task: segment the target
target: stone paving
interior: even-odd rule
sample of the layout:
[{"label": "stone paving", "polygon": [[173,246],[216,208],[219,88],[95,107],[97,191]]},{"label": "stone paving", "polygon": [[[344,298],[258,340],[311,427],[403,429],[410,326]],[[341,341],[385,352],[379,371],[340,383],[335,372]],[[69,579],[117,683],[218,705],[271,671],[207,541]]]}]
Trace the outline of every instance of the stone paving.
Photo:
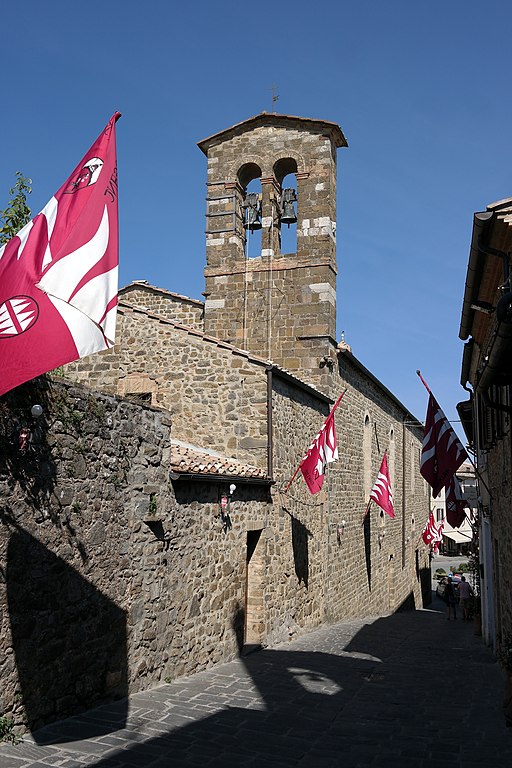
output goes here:
[{"label": "stone paving", "polygon": [[129,702],[116,702],[43,728],[17,745],[0,745],[0,768],[81,768],[88,765],[97,768],[170,768],[182,766],[234,766],[380,768],[427,768],[499,768],[512,765],[512,729],[506,728],[501,709],[504,681],[501,670],[479,636],[475,636],[473,624],[460,620],[447,622],[443,604],[435,598],[431,608],[372,619],[352,620],[322,628],[290,643],[257,651],[237,660],[130,697]]}]

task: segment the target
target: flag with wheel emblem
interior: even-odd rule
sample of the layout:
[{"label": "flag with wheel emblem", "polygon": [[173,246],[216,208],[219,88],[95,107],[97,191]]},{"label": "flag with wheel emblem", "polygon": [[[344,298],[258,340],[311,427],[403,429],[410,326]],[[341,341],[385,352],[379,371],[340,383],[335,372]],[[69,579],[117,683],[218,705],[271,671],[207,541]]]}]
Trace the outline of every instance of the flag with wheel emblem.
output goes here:
[{"label": "flag with wheel emblem", "polygon": [[374,501],[382,510],[392,518],[396,517],[395,516],[393,505],[393,499],[389,472],[386,453],[384,453],[378,475],[370,494],[370,500]]},{"label": "flag with wheel emblem", "polygon": [[448,483],[457,470],[468,457],[467,453],[433,395],[430,392],[423,440],[420,469],[420,473],[431,486],[433,495],[437,496]]},{"label": "flag with wheel emblem", "polygon": [[117,303],[118,237],[118,196],[115,125],[120,114],[116,112],[71,175],[40,213],[0,249],[0,395],[37,376],[92,353],[112,347],[114,343]]},{"label": "flag with wheel emblem", "polygon": [[446,519],[449,525],[455,528],[460,527],[466,518],[465,509],[470,506],[463,496],[457,476],[453,475],[445,489]]}]

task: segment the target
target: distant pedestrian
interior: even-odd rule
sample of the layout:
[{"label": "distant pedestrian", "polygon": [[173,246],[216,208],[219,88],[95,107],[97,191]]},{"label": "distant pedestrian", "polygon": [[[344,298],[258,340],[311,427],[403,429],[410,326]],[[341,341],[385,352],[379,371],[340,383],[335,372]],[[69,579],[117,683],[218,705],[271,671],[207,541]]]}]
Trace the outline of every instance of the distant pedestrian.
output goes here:
[{"label": "distant pedestrian", "polygon": [[473,590],[463,575],[459,584],[459,599],[462,612],[462,616],[463,620],[470,620],[470,600],[473,594]]},{"label": "distant pedestrian", "polygon": [[454,586],[451,579],[447,577],[444,595],[446,601],[448,614],[447,619],[450,620],[453,612],[453,619],[456,620],[456,598]]}]

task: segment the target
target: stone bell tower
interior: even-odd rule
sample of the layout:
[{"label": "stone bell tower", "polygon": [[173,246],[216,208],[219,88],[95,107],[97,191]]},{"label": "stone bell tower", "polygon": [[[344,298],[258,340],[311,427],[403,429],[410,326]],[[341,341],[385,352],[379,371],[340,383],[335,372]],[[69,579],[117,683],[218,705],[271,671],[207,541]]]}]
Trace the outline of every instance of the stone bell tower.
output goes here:
[{"label": "stone bell tower", "polygon": [[[335,360],[336,332],[336,149],[348,145],[339,126],[330,122],[264,112],[198,142],[208,161],[206,226],[205,311],[205,331],[273,362],[318,384],[322,383]],[[281,253],[282,227],[296,224],[296,246],[293,253]],[[254,258],[248,257],[247,242],[251,230],[261,230],[261,252]],[[256,179],[261,183],[261,193],[248,192],[248,185]],[[294,187],[282,189],[284,177],[297,181]]]}]

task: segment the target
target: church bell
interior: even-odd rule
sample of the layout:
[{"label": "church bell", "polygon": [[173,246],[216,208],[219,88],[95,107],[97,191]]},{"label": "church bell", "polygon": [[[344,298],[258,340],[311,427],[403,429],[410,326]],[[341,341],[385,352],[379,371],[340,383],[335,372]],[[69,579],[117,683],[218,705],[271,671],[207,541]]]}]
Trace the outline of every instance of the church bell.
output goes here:
[{"label": "church bell", "polygon": [[252,231],[262,229],[261,216],[261,202],[258,193],[247,193],[243,206],[244,210],[244,227]]},{"label": "church bell", "polygon": [[297,222],[297,216],[295,210],[294,203],[297,199],[296,193],[293,188],[287,188],[282,191],[281,202],[281,222],[289,225]]}]

